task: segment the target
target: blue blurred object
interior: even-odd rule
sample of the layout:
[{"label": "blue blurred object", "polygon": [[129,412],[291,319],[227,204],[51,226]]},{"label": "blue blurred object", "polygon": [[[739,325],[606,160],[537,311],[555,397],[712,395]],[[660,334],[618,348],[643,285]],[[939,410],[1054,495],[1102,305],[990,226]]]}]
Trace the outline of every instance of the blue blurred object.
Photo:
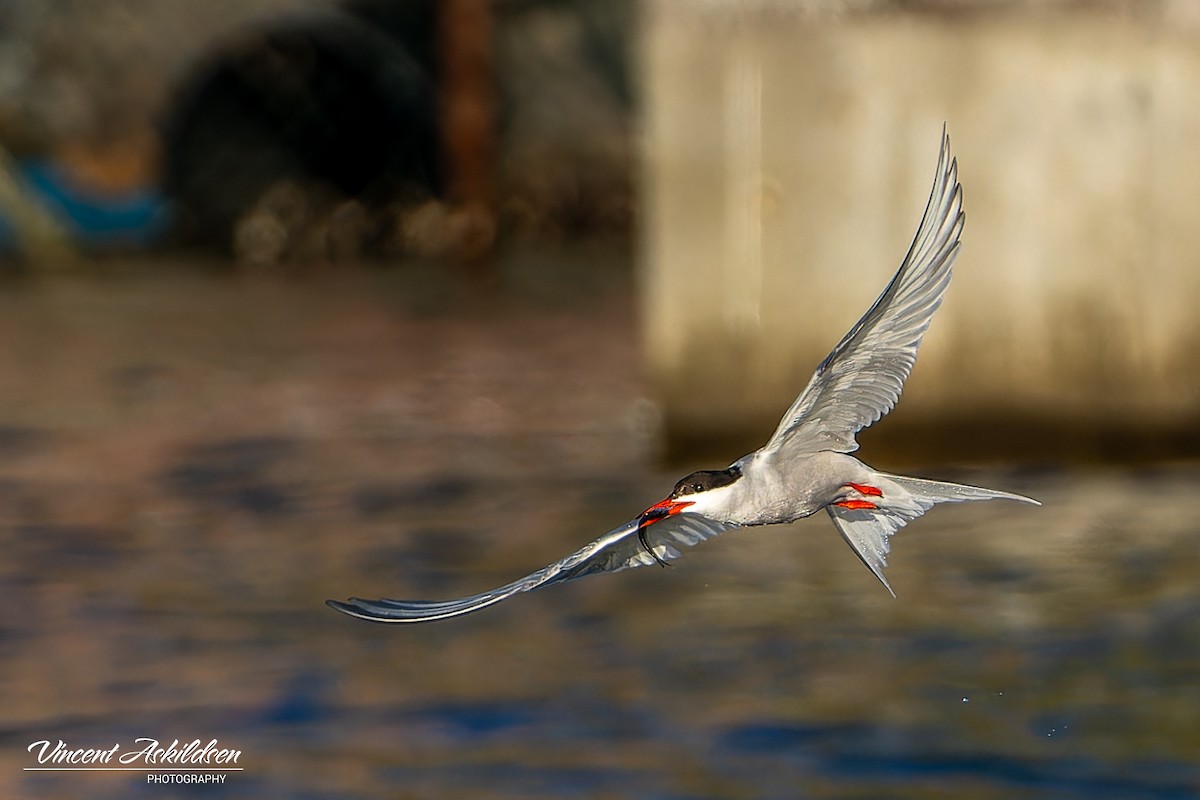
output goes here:
[{"label": "blue blurred object", "polygon": [[[156,187],[141,187],[115,192],[88,191],[78,185],[61,165],[47,159],[28,159],[17,162],[17,172],[34,200],[53,216],[76,244],[99,247],[144,247],[159,241],[166,232],[170,219],[170,206]],[[17,240],[10,221],[0,214],[0,250],[11,251],[17,246]]]}]

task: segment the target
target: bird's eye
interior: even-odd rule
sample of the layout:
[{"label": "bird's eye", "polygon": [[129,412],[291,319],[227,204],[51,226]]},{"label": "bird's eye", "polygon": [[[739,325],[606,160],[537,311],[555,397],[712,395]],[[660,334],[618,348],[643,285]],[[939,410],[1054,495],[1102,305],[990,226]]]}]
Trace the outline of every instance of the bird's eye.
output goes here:
[{"label": "bird's eye", "polygon": [[698,483],[693,483],[690,487],[693,493],[698,493],[702,491],[703,487]]}]

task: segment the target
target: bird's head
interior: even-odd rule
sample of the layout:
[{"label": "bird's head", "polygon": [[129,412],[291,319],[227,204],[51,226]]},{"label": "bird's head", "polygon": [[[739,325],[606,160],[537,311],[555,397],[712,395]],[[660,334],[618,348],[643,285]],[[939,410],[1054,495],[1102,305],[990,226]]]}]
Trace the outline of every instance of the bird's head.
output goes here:
[{"label": "bird's head", "polygon": [[678,481],[671,493],[667,498],[644,511],[639,519],[641,527],[685,511],[702,514],[719,503],[722,496],[727,492],[727,488],[741,477],[741,471],[736,465],[723,470],[707,470],[695,472]]}]

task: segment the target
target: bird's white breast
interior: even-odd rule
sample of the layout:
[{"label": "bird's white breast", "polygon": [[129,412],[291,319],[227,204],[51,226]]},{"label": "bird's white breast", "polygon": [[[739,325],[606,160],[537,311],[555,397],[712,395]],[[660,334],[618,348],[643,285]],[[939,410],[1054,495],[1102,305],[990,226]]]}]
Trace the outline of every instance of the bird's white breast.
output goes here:
[{"label": "bird's white breast", "polygon": [[874,473],[860,461],[848,455],[827,451],[786,459],[759,451],[738,461],[743,476],[731,485],[708,491],[697,497],[689,512],[702,514],[710,518],[739,525],[757,525],[789,522],[812,514],[836,498],[847,482],[867,482]]}]

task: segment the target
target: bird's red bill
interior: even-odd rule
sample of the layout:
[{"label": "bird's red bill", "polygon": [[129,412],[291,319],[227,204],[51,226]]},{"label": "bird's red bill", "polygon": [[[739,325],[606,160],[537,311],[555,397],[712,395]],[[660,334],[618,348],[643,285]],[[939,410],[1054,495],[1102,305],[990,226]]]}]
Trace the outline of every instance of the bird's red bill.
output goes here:
[{"label": "bird's red bill", "polygon": [[639,517],[639,528],[644,528],[649,525],[679,513],[685,508],[693,504],[691,501],[679,501],[668,498],[646,509]]}]

